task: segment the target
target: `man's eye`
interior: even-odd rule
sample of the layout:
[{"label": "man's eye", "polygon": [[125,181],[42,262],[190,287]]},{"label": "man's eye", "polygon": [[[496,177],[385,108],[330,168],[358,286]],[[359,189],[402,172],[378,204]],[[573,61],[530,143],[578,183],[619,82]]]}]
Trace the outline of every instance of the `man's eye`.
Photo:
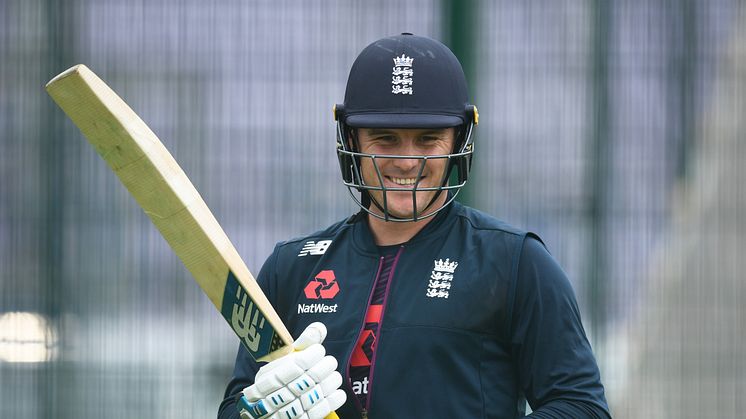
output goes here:
[{"label": "man's eye", "polygon": [[439,139],[438,137],[430,136],[425,136],[420,138],[421,141],[427,143],[438,141]]}]

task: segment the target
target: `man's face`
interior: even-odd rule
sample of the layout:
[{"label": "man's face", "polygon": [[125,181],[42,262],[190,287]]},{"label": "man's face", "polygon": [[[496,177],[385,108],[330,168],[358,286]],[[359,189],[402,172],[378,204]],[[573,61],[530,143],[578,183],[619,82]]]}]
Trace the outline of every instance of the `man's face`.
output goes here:
[{"label": "man's face", "polygon": [[[358,132],[359,151],[366,154],[415,156],[446,155],[452,152],[455,139],[455,128],[431,129],[376,129],[360,128]],[[376,158],[380,179],[372,158],[361,158],[361,171],[365,185],[380,187],[382,178],[385,188],[403,188],[412,190],[422,167],[422,171],[417,188],[440,187],[448,164],[448,158],[428,159],[423,167],[423,159],[408,159]],[[399,218],[410,218],[414,215],[412,193],[405,191],[388,191],[386,197],[386,206],[390,215]],[[416,193],[417,209],[417,217],[422,216],[425,209],[438,191],[422,191]],[[369,190],[371,197],[383,207],[384,206],[383,191]],[[437,209],[446,201],[446,194],[442,193],[429,209]],[[382,216],[381,210],[372,204],[370,210]]]}]

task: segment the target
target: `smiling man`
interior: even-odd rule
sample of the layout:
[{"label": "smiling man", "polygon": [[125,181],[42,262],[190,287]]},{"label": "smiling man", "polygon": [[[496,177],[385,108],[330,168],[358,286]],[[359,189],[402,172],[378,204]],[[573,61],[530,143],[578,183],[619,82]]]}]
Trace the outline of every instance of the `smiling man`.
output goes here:
[{"label": "smiling man", "polygon": [[[361,151],[352,155],[357,157],[364,156],[360,161],[360,176],[373,206],[365,208],[375,215],[369,222],[376,226],[372,230],[378,244],[383,245],[402,243],[429,221],[428,216],[444,206],[448,195],[441,193],[441,186],[447,183],[449,156],[455,144],[455,131],[452,127],[436,129],[377,129],[363,128],[356,131],[357,148]],[[412,222],[396,224],[389,222],[404,220]],[[412,156],[428,156],[427,160]]]},{"label": "smiling man", "polygon": [[535,234],[522,231],[453,200],[468,179],[474,147],[472,131],[478,120],[477,108],[469,102],[466,81],[460,63],[446,46],[429,38],[405,34],[377,40],[362,51],[351,68],[344,103],[334,107],[337,124],[337,151],[343,182],[361,210],[354,215],[312,235],[278,244],[258,275],[258,281],[292,333],[301,335],[296,344],[297,352],[260,368],[240,347],[234,373],[219,412],[219,418],[322,418],[334,409],[343,418],[523,418],[527,401],[536,418],[609,418],[599,371],[582,325],[575,297],[568,278]]}]

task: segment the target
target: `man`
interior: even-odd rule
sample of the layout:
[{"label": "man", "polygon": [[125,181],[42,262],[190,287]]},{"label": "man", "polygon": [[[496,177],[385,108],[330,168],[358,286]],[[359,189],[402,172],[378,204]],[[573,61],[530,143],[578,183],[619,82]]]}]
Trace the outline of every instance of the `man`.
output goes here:
[{"label": "man", "polygon": [[378,40],[361,51],[350,72],[343,106],[336,105],[338,152],[343,181],[362,210],[358,214],[307,237],[278,244],[258,275],[258,281],[294,336],[305,330],[295,345],[300,351],[266,365],[260,370],[241,347],[218,417],[246,417],[319,418],[336,409],[341,418],[523,418],[527,399],[536,418],[609,418],[599,371],[583,329],[570,282],[536,235],[518,230],[453,200],[467,180],[473,152],[472,128],[478,121],[477,108],[469,104],[466,82],[460,63],[447,47],[432,39],[406,34]]}]

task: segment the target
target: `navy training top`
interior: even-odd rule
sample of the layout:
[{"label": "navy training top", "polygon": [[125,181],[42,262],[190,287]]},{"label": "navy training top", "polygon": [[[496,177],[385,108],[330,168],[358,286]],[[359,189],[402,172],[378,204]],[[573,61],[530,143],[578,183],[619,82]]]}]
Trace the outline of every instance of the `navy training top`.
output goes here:
[{"label": "navy training top", "polygon": [[[523,418],[527,400],[536,418],[610,418],[596,362],[583,328],[575,296],[568,278],[535,234],[524,232],[455,201],[409,241],[401,245],[391,270],[374,343],[371,370],[365,384],[350,380],[349,370],[355,347],[365,330],[365,316],[383,260],[369,230],[366,217],[360,214],[307,237],[278,243],[256,278],[293,336],[298,336],[310,322],[323,321],[329,332],[323,346],[340,361],[338,369],[346,380],[342,387],[348,394],[347,401],[337,412],[342,419],[360,418],[364,409],[368,418]],[[220,419],[239,418],[234,396],[251,384],[259,367],[240,346],[233,375],[217,414]],[[354,392],[366,389],[368,405],[362,406]]]}]

